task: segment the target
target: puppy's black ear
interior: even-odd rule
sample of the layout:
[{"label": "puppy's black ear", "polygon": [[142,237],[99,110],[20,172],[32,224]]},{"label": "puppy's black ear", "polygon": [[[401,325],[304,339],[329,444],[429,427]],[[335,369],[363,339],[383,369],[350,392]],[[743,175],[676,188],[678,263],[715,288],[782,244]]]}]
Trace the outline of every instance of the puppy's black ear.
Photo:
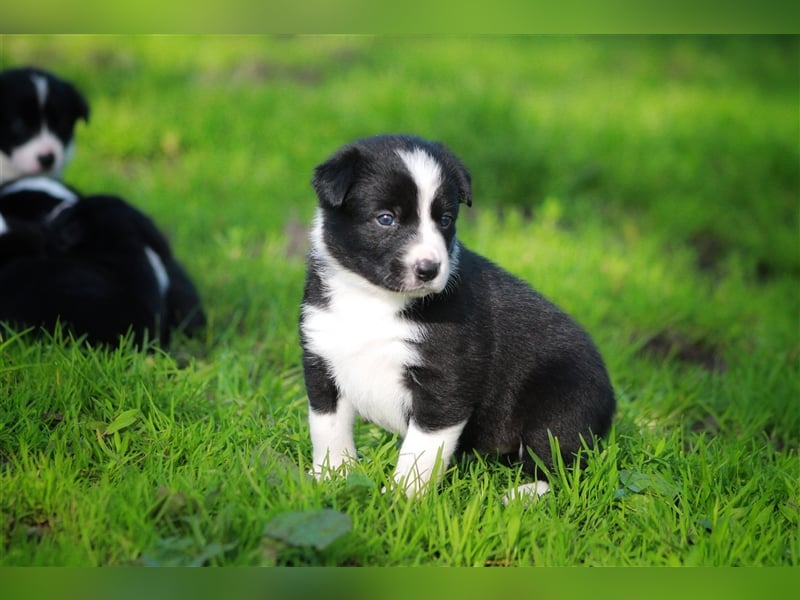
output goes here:
[{"label": "puppy's black ear", "polygon": [[64,97],[69,103],[69,109],[75,119],[82,119],[87,123],[89,120],[89,105],[86,99],[76,86],[69,82],[59,79],[55,79],[58,85],[61,89]]},{"label": "puppy's black ear", "polygon": [[77,117],[82,119],[88,123],[90,114],[89,105],[85,97],[73,86],[69,84],[72,89],[74,104]]},{"label": "puppy's black ear", "polygon": [[472,199],[471,176],[468,170],[461,162],[457,160],[457,164],[455,171],[459,187],[460,198],[459,198],[460,202],[465,203],[468,207],[472,207]]},{"label": "puppy's black ear", "polygon": [[457,187],[460,202],[465,204],[470,207],[472,206],[472,198],[471,175],[465,165],[451,152],[446,147],[440,143],[439,146],[442,151],[442,156],[444,164],[449,174],[453,177]]},{"label": "puppy's black ear", "polygon": [[312,184],[320,201],[320,205],[335,208],[341,207],[347,194],[355,179],[360,158],[360,151],[354,147],[349,147],[338,152],[326,161],[315,168]]}]

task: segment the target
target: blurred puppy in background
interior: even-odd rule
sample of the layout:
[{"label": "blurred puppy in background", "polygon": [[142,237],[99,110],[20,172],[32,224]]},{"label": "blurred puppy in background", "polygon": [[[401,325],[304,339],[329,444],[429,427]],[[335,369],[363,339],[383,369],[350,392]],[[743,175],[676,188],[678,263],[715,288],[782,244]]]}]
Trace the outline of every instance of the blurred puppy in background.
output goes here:
[{"label": "blurred puppy in background", "polygon": [[30,67],[21,67],[0,71],[0,183],[29,175],[45,175],[60,179],[63,170],[74,154],[74,130],[78,120],[89,121],[89,104],[74,85],[46,71]]}]

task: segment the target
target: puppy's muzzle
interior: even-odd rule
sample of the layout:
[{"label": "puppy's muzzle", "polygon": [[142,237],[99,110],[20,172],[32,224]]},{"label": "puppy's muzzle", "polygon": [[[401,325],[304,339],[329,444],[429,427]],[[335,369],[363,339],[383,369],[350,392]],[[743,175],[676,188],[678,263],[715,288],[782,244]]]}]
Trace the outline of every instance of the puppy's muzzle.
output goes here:
[{"label": "puppy's muzzle", "polygon": [[419,280],[426,282],[433,280],[439,273],[441,265],[440,262],[427,259],[418,260],[414,265],[414,273]]},{"label": "puppy's muzzle", "polygon": [[37,159],[42,169],[50,169],[55,163],[55,154],[52,152],[48,152],[37,156]]}]

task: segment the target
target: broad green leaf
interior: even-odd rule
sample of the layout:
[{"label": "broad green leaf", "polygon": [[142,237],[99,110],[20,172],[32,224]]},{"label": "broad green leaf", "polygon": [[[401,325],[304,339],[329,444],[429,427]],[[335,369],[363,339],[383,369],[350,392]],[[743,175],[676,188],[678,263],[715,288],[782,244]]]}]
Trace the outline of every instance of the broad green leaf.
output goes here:
[{"label": "broad green leaf", "polygon": [[624,488],[631,492],[640,493],[647,491],[653,492],[659,495],[675,498],[680,492],[679,488],[658,475],[645,473],[639,471],[621,470],[619,478]]},{"label": "broad green leaf", "polygon": [[305,511],[284,513],[276,516],[266,524],[263,535],[280,540],[292,546],[306,547],[310,546],[320,550],[325,549],[337,539],[352,530],[352,523],[349,515],[330,509],[320,509]]}]

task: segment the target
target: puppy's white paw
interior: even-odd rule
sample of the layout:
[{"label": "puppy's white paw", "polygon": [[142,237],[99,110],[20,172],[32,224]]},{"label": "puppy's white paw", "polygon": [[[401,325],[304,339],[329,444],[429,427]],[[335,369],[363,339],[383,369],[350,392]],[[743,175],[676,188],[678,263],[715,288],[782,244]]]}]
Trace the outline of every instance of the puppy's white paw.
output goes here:
[{"label": "puppy's white paw", "polygon": [[517,501],[522,501],[529,503],[535,498],[542,496],[550,490],[549,485],[543,481],[538,481],[521,485],[510,489],[503,495],[502,500],[503,504],[507,506],[510,502]]},{"label": "puppy's white paw", "polygon": [[406,475],[395,473],[392,488],[402,490],[408,498],[415,498],[423,495],[436,486],[439,477],[438,473],[432,481],[429,476],[429,471],[421,475],[414,470]]}]

